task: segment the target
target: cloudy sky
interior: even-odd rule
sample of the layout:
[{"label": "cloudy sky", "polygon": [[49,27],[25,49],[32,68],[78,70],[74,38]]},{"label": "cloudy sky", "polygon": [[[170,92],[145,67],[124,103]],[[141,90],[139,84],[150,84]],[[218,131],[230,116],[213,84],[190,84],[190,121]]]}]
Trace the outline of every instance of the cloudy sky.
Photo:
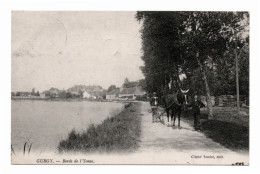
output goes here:
[{"label": "cloudy sky", "polygon": [[41,92],[52,87],[62,89],[66,89],[76,84],[93,85],[101,85],[104,89],[113,84],[117,86],[121,86],[126,76],[131,80],[136,80],[144,78],[139,68],[143,63],[140,58],[141,54],[141,41],[139,32],[141,25],[135,20],[135,12],[13,12],[12,15],[12,75],[12,91],[30,91],[35,88]]}]

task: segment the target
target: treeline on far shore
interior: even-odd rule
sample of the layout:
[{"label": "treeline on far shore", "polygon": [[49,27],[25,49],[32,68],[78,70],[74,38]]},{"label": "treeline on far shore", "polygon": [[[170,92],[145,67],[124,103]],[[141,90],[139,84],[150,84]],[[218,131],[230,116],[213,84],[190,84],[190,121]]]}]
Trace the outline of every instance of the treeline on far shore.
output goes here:
[{"label": "treeline on far shore", "polygon": [[137,98],[134,100],[115,100],[99,99],[83,98],[53,98],[47,97],[43,98],[39,97],[13,97],[10,99],[15,100],[33,100],[50,101],[82,101],[99,102],[114,102],[127,103],[133,101],[142,101],[146,102],[150,99],[142,97],[138,98]]}]

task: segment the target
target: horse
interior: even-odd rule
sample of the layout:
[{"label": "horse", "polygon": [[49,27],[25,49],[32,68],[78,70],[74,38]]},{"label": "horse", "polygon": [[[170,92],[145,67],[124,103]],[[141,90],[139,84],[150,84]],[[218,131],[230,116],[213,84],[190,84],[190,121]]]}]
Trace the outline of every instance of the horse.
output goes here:
[{"label": "horse", "polygon": [[176,117],[178,114],[178,127],[180,127],[180,119],[182,108],[183,106],[187,105],[187,94],[189,90],[183,91],[185,90],[180,89],[175,93],[166,95],[164,98],[165,105],[165,109],[167,113],[167,119],[169,124],[169,120],[170,112],[171,110],[171,122],[173,119],[174,116],[173,128],[175,125]]}]

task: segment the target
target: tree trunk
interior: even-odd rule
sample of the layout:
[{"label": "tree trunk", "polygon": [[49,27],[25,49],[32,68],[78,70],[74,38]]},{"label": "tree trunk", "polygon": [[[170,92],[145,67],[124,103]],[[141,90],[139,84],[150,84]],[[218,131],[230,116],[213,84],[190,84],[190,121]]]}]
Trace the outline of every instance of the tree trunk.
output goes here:
[{"label": "tree trunk", "polygon": [[171,93],[173,93],[175,87],[174,84],[174,76],[172,72],[171,75]]},{"label": "tree trunk", "polygon": [[202,79],[204,80],[205,86],[206,95],[207,103],[208,117],[209,119],[213,119],[214,115],[213,117],[213,111],[211,99],[209,86],[208,85],[207,77],[205,72],[203,68],[203,66],[199,60],[199,53],[197,53],[196,56],[197,61],[199,65],[202,75]]},{"label": "tree trunk", "polygon": [[176,81],[178,88],[181,88],[181,82],[179,76],[179,72],[178,67],[175,63],[175,68],[176,72],[175,70]]},{"label": "tree trunk", "polygon": [[165,75],[165,93],[168,94],[169,92],[169,87],[168,82],[167,75]]}]

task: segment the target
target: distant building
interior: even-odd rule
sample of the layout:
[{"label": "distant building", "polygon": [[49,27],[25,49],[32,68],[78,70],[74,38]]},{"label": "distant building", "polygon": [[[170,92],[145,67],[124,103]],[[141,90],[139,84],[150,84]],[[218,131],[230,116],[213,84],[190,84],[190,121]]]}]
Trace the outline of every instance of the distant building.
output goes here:
[{"label": "distant building", "polygon": [[45,93],[41,93],[40,96],[40,98],[46,98],[46,97]]},{"label": "distant building", "polygon": [[84,91],[83,94],[83,98],[87,99],[91,98],[92,95],[86,91]]},{"label": "distant building", "polygon": [[93,85],[94,86],[88,86],[86,87],[86,91],[91,92],[103,92],[103,90],[101,86],[97,86]]},{"label": "distant building", "polygon": [[31,97],[31,92],[23,92],[19,91],[15,93],[16,96],[23,97]]},{"label": "distant building", "polygon": [[141,87],[137,86],[138,87],[126,88],[122,88],[120,91],[119,96],[119,100],[135,100],[137,96],[142,96],[146,94],[144,93],[146,92],[142,91]]},{"label": "distant building", "polygon": [[40,95],[42,94],[42,97],[44,93],[45,95],[45,97],[56,98],[58,98],[65,94],[67,92],[64,90],[60,90],[56,88],[52,88],[54,87],[51,88],[48,90],[43,91]]},{"label": "distant building", "polygon": [[114,100],[118,100],[119,98],[120,89],[119,88],[115,88],[117,89],[114,89],[106,94],[106,99],[110,101]]},{"label": "distant building", "polygon": [[103,99],[103,95],[105,95],[105,93],[102,87],[101,86],[97,86],[93,85],[94,86],[88,86],[86,87],[86,91],[90,94],[92,99]]}]

